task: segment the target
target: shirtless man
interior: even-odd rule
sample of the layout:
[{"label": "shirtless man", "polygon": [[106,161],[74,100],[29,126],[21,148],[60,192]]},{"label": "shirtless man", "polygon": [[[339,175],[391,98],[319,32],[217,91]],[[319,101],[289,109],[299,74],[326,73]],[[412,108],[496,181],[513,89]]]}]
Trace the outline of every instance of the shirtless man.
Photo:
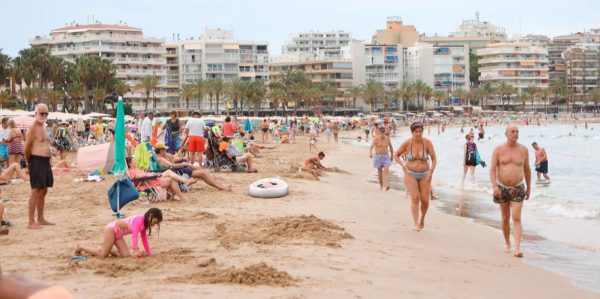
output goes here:
[{"label": "shirtless man", "polygon": [[[43,225],[54,225],[45,219],[44,215],[45,197],[48,191],[48,187],[53,187],[53,179],[50,161],[51,154],[48,134],[44,128],[44,125],[48,117],[48,107],[44,104],[38,104],[35,109],[35,120],[31,127],[27,131],[24,153],[30,175],[30,181],[32,190],[29,201],[29,221],[28,228],[33,229],[39,229]],[[37,209],[37,223],[34,217]]]},{"label": "shirtless man", "polygon": [[[383,127],[379,127],[379,133],[373,140],[373,142],[369,150],[369,158],[373,158],[373,165],[378,171],[378,178],[381,190],[385,189],[386,191],[390,189],[389,180],[389,168],[393,159],[393,147],[391,143],[390,139],[385,133],[387,128]],[[373,156],[373,149],[375,149],[375,156]]]},{"label": "shirtless man", "polygon": [[314,176],[316,180],[319,180],[319,176],[320,172],[328,170],[329,169],[322,165],[320,161],[324,159],[325,155],[323,152],[319,152],[317,156],[314,156],[305,160],[303,166],[299,169],[302,171],[308,172]]},{"label": "shirtless man", "polygon": [[[494,192],[494,202],[500,204],[502,219],[502,229],[505,241],[506,250],[511,251],[510,234],[510,219],[512,215],[514,233],[515,245],[514,257],[523,257],[520,247],[522,233],[521,214],[523,205],[523,201],[529,198],[531,190],[531,172],[529,164],[529,158],[528,149],[524,146],[518,143],[519,131],[517,125],[509,125],[506,130],[505,134],[507,138],[507,142],[496,147],[493,152],[492,157],[492,163],[490,169],[490,177]],[[526,186],[522,183],[524,178]]]},{"label": "shirtless man", "polygon": [[535,151],[535,158],[536,158],[534,166],[535,166],[535,170],[537,174],[537,182],[540,182],[541,177],[542,173],[544,177],[549,182],[550,179],[548,175],[548,159],[547,154],[544,148],[540,147],[537,143],[538,142],[534,142],[533,141],[532,146]]},{"label": "shirtless man", "polygon": [[204,170],[199,166],[194,166],[190,163],[186,161],[182,158],[180,158],[168,153],[167,152],[168,147],[162,143],[157,143],[155,146],[155,151],[158,158],[158,162],[163,169],[168,169],[175,168],[188,175],[188,177],[195,178],[200,178],[209,185],[221,191],[231,191],[231,186],[227,187],[223,186],[216,181],[208,172]]}]

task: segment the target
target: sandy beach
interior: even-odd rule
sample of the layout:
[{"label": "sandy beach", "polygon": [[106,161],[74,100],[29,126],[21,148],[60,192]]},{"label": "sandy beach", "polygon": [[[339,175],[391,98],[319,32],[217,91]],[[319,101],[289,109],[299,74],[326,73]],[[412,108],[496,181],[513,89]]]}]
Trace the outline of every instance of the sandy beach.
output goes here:
[{"label": "sandy beach", "polygon": [[[74,182],[75,175],[58,175],[46,202],[47,218],[57,224],[38,230],[26,230],[29,184],[2,186],[2,198],[9,197],[8,216],[13,225],[8,236],[0,236],[0,263],[4,273],[19,273],[37,281],[62,284],[79,298],[434,298],[598,298],[600,294],[576,288],[564,277],[528,264],[504,252],[501,233],[489,227],[435,211],[433,202],[424,231],[412,231],[408,200],[402,191],[378,191],[378,186],[369,182],[375,173],[366,149],[344,144],[327,144],[323,136],[318,146],[328,154],[322,163],[327,166],[336,166],[352,174],[329,173],[318,182],[306,174],[298,174],[294,165],[309,156],[307,139],[301,137],[295,145],[281,145],[275,150],[265,150],[256,161],[259,174],[217,173],[220,180],[235,187],[233,192],[220,192],[201,182],[197,183],[185,203],[175,202],[129,205],[124,208],[126,215],[141,214],[151,207],[160,207],[165,216],[158,235],[154,231],[149,240],[155,255],[144,259],[90,258],[86,261],[72,262],[71,257],[75,244],[99,246],[102,228],[113,219],[107,200],[106,191],[115,180],[110,176],[100,183]],[[290,184],[290,194],[283,198],[269,199],[252,198],[247,193],[248,184],[264,177],[281,177]]]}]

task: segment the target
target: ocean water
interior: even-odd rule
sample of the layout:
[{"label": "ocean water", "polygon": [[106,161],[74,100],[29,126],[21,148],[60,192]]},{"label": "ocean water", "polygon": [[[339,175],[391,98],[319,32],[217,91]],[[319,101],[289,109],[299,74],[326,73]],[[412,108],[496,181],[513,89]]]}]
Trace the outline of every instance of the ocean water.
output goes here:
[{"label": "ocean water", "polygon": [[[525,204],[523,212],[524,237],[523,248],[527,254],[526,261],[560,273],[572,279],[576,285],[600,292],[600,125],[594,124],[587,130],[580,124],[577,129],[572,125],[520,126],[519,142],[529,147],[533,187],[531,197]],[[438,133],[437,126],[433,126],[429,129],[425,129],[424,136],[431,139],[435,147],[438,159],[438,163],[433,180],[434,191],[440,195],[440,200],[435,206],[444,212],[463,217],[467,217],[484,224],[499,228],[500,214],[498,207],[492,201],[492,190],[489,175],[490,160],[493,149],[498,145],[506,141],[504,134],[505,126],[486,127],[485,139],[476,142],[482,159],[488,163],[488,168],[476,167],[475,182],[471,182],[471,177],[468,173],[464,185],[461,185],[463,156],[464,136],[470,128],[461,133],[459,128],[450,128]],[[533,164],[535,157],[530,144],[534,141],[545,148],[549,158],[549,168],[550,184],[537,184]],[[393,166],[392,170],[396,187],[403,189],[402,179],[396,174],[401,172],[398,166]],[[402,133],[392,138],[395,148],[404,140],[409,137],[410,133]],[[353,141],[355,145],[368,146],[365,142],[358,143]],[[503,243],[499,232],[499,245]]]}]

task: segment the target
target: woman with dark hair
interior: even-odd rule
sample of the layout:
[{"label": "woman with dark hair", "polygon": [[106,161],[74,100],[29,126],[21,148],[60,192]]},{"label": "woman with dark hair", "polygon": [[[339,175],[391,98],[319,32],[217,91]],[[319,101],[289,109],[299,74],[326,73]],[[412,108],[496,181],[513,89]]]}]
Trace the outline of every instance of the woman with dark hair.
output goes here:
[{"label": "woman with dark hair", "polygon": [[464,151],[463,176],[461,181],[461,185],[463,185],[468,171],[470,167],[472,180],[472,183],[475,183],[475,169],[478,164],[476,158],[477,150],[477,146],[474,142],[474,135],[470,134],[466,134],[465,138],[466,142],[464,147]]},{"label": "woman with dark hair", "polygon": [[[85,252],[89,253],[90,255],[105,258],[111,254],[117,257],[130,257],[130,251],[123,237],[130,234],[132,235],[132,241],[133,257],[144,257],[139,251],[138,242],[138,236],[141,237],[146,256],[152,254],[150,246],[148,242],[146,232],[151,236],[152,227],[157,225],[157,231],[160,232],[160,224],[163,219],[162,211],[157,208],[151,208],[143,215],[136,215],[110,222],[103,230],[102,237],[102,244],[100,248],[96,248],[77,245],[74,254],[78,256]],[[114,245],[117,249],[117,251],[112,250]]]},{"label": "woman with dark hair", "polygon": [[167,127],[166,129],[170,131],[172,143],[174,146],[169,149],[169,153],[174,154],[180,148],[182,144],[181,135],[184,126],[182,121],[178,117],[178,112],[174,110],[170,112],[170,118],[167,122]]},{"label": "woman with dark hair", "polygon": [[436,166],[436,156],[433,144],[429,139],[423,138],[423,124],[420,122],[414,122],[410,127],[412,137],[403,142],[396,152],[394,156],[395,161],[402,167],[404,174],[404,181],[411,198],[411,212],[414,224],[414,230],[419,231],[423,229],[425,225],[425,218],[429,205],[431,182],[432,176]]}]

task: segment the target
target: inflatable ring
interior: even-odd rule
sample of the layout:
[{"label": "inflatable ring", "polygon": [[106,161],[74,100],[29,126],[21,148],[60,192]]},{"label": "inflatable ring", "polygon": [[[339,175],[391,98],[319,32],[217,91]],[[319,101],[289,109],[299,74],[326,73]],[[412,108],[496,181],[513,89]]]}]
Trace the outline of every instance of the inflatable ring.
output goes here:
[{"label": "inflatable ring", "polygon": [[279,197],[287,195],[289,191],[289,187],[287,183],[280,179],[274,178],[267,178],[256,181],[249,186],[249,194],[254,197],[268,198],[272,198]]}]

